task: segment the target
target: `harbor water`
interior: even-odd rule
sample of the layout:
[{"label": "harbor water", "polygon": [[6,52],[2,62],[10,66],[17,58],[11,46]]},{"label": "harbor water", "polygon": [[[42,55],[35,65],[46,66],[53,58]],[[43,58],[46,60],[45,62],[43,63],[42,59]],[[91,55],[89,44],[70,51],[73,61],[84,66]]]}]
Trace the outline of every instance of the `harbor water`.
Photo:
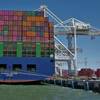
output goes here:
[{"label": "harbor water", "polygon": [[52,85],[0,85],[0,96],[1,100],[100,100],[100,94],[96,93],[94,93],[91,91],[80,90],[78,89],[73,89],[65,87],[58,86]]}]

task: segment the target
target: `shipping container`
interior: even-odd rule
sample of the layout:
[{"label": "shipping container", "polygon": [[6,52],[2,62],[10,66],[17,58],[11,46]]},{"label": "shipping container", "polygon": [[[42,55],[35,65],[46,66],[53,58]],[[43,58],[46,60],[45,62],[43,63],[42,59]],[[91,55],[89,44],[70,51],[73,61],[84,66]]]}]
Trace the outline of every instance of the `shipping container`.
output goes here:
[{"label": "shipping container", "polygon": [[92,77],[94,74],[95,73],[93,69],[87,68],[83,68],[79,71],[78,72],[78,76],[85,76],[91,78],[92,78]]},{"label": "shipping container", "polygon": [[100,78],[100,69],[97,69],[95,73],[97,78]]}]

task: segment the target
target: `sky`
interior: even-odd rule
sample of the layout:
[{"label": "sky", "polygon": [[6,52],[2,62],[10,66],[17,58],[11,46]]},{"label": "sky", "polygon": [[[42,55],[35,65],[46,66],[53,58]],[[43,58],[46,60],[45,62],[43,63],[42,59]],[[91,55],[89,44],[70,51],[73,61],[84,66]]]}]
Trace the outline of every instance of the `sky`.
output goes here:
[{"label": "sky", "polygon": [[[78,19],[87,23],[89,23],[95,27],[100,29],[100,0],[0,0],[0,9],[3,10],[1,9],[7,10],[5,9],[14,10],[34,10],[40,7],[40,5],[44,4],[48,6],[49,9],[57,15],[60,19],[65,20],[70,19],[68,18],[74,17]],[[77,43],[79,48],[82,48],[83,53],[78,53],[78,62],[79,62],[77,67],[79,68],[77,69],[84,67],[88,67],[96,69],[96,68],[100,68],[100,44],[99,46],[100,41],[100,37],[95,37],[94,41],[93,39],[92,41],[90,36],[78,36]],[[85,66],[84,62],[86,57],[88,62],[87,65],[88,66]]]}]

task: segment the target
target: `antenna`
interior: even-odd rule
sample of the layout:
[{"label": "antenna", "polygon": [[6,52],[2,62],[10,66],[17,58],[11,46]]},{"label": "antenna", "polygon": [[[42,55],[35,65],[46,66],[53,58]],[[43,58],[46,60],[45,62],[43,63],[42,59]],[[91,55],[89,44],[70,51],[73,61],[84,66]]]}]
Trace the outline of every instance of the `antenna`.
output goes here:
[{"label": "antenna", "polygon": [[47,17],[46,8],[47,6],[45,4],[45,0],[41,0],[41,4],[40,9],[42,11],[44,11],[44,17]]},{"label": "antenna", "polygon": [[87,67],[88,63],[87,58],[86,56],[84,59],[84,64],[87,69]]}]

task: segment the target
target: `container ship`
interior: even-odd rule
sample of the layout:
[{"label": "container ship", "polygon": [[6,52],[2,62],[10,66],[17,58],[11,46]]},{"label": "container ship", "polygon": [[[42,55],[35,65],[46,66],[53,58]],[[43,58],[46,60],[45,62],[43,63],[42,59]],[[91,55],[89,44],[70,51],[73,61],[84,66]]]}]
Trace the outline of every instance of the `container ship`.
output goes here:
[{"label": "container ship", "polygon": [[55,70],[54,63],[54,31],[53,22],[49,21],[49,18],[45,16],[43,11],[24,11],[6,10],[0,10],[0,82],[22,82],[39,81],[44,80],[50,77],[54,74],[54,68]]}]

